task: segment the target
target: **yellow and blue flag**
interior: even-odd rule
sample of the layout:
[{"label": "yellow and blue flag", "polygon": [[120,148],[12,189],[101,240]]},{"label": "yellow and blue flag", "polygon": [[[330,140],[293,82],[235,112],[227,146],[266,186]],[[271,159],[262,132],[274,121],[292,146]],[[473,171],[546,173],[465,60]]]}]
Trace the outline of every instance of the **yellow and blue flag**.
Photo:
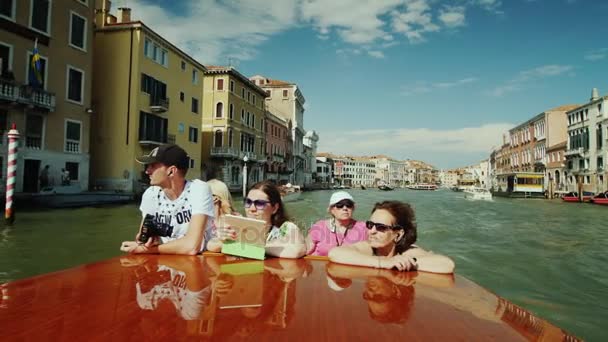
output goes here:
[{"label": "yellow and blue flag", "polygon": [[30,86],[34,87],[41,88],[43,84],[42,73],[41,57],[38,50],[37,45],[37,39],[36,39],[30,64],[29,82]]}]

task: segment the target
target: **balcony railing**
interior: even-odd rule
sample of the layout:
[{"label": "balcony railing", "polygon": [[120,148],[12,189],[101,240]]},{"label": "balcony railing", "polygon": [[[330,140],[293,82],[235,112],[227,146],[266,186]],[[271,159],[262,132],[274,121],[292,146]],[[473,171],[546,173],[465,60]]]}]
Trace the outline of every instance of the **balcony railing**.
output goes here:
[{"label": "balcony railing", "polygon": [[16,86],[14,81],[4,79],[0,79],[0,100],[3,100],[13,102],[17,102],[18,96],[19,91],[17,90],[19,89],[17,85]]},{"label": "balcony railing", "polygon": [[26,134],[25,144],[26,148],[35,149],[39,150],[39,148],[40,150],[42,145],[42,141],[41,137],[33,136],[27,136]]},{"label": "balcony railing", "polygon": [[9,101],[12,103],[16,103],[44,109],[50,111],[54,111],[56,101],[55,94],[41,89],[36,89],[28,85],[23,85],[19,84],[13,80],[0,79],[0,100]]},{"label": "balcony railing", "polygon": [[212,157],[225,158],[235,158],[235,159],[239,158],[239,152],[237,149],[228,147],[212,147],[211,150],[211,155]]},{"label": "balcony railing", "polygon": [[73,153],[80,153],[80,142],[76,141],[66,141],[65,150],[66,152]]},{"label": "balcony railing", "polygon": [[582,147],[578,147],[580,148],[568,150],[565,152],[565,156],[568,157],[578,157],[583,155],[584,150]]},{"label": "balcony railing", "polygon": [[50,111],[54,111],[55,107],[55,94],[46,91],[42,89],[36,89],[30,86],[24,85],[19,87],[19,94],[17,102],[49,110]]},{"label": "balcony railing", "polygon": [[167,134],[161,134],[161,132],[147,131],[143,131],[145,132],[140,132],[139,140],[139,144],[144,145],[161,145],[167,143]]},{"label": "balcony railing", "polygon": [[272,159],[272,161],[276,162],[280,162],[281,163],[285,161],[283,160],[285,160],[283,155],[277,154],[273,154]]},{"label": "balcony railing", "polygon": [[257,155],[253,152],[240,152],[240,158],[238,159],[243,159],[246,155],[250,162],[251,161],[256,161],[257,159]]},{"label": "balcony railing", "polygon": [[150,109],[152,112],[161,113],[165,112],[169,110],[169,98],[162,98],[150,97]]}]

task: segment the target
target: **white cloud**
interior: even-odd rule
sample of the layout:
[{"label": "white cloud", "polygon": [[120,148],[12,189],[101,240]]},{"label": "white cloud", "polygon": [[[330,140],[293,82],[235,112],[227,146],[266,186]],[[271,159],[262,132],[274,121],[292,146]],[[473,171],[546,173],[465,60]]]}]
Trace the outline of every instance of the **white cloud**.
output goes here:
[{"label": "white cloud", "polygon": [[465,18],[465,8],[462,6],[455,6],[453,7],[446,7],[440,11],[439,19],[446,27],[450,28],[454,28],[466,25]]},{"label": "white cloud", "polygon": [[[417,157],[428,155],[448,155],[457,159],[459,154],[477,154],[487,157],[490,152],[490,147],[502,144],[502,135],[515,125],[508,123],[493,123],[474,127],[468,127],[446,130],[428,128],[410,129],[405,128],[346,131],[338,131],[334,132],[324,131],[319,132],[320,137],[332,137],[319,140],[319,151],[326,151],[339,154],[362,155],[378,154],[380,150],[384,154],[398,158],[405,156]],[[462,160],[460,165],[466,165],[469,161]]]},{"label": "white cloud", "polygon": [[310,26],[316,29],[319,40],[327,40],[334,37],[343,41],[346,52],[350,48],[363,48],[371,56],[376,58],[387,48],[404,42],[415,43],[426,41],[431,33],[438,33],[444,29],[462,26],[466,23],[465,9],[472,6],[496,10],[500,8],[502,2],[495,0],[461,0],[461,6],[446,6],[435,0],[379,0],[371,1],[349,0],[284,0],[278,1],[256,0],[235,0],[227,1],[205,0],[181,0],[178,12],[166,9],[173,5],[168,1],[132,0],[128,4],[133,10],[132,15],[135,20],[140,20],[177,46],[183,49],[204,64],[224,64],[229,57],[243,60],[255,58],[261,45],[274,35],[291,29]]},{"label": "white cloud", "polygon": [[371,57],[379,58],[381,59],[385,57],[383,52],[382,51],[374,50],[369,50],[371,51],[367,51],[368,55],[373,56]]},{"label": "white cloud", "polygon": [[502,5],[502,1],[500,0],[471,0],[471,4],[485,9],[485,10],[499,14],[503,13],[501,9]]},{"label": "white cloud", "polygon": [[603,48],[595,50],[594,50],[587,53],[584,57],[587,60],[592,61],[596,61],[605,59],[608,55],[608,48]]},{"label": "white cloud", "polygon": [[519,72],[517,75],[503,84],[496,87],[488,92],[486,93],[491,96],[500,97],[505,95],[508,93],[519,91],[525,89],[531,82],[538,81],[545,78],[559,76],[568,73],[574,69],[574,67],[569,65],[561,65],[554,64],[550,65],[545,65],[532,69]]},{"label": "white cloud", "polygon": [[461,79],[455,81],[430,83],[428,82],[418,82],[414,85],[402,87],[401,94],[405,96],[410,96],[427,93],[437,89],[443,89],[452,88],[472,83],[479,80],[475,77],[469,77]]}]

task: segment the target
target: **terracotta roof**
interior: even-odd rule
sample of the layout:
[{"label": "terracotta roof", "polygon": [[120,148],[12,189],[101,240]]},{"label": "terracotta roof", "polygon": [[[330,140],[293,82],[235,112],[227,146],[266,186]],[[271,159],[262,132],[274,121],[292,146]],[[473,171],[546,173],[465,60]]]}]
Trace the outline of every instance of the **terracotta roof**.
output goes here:
[{"label": "terracotta roof", "polygon": [[564,141],[549,147],[545,150],[549,151],[556,150],[564,148],[567,146],[567,141]]},{"label": "terracotta roof", "polygon": [[257,92],[263,97],[268,97],[268,93],[248,78],[242,74],[235,68],[231,66],[221,66],[208,65],[206,68],[205,75],[218,74],[232,74],[250,87]]}]

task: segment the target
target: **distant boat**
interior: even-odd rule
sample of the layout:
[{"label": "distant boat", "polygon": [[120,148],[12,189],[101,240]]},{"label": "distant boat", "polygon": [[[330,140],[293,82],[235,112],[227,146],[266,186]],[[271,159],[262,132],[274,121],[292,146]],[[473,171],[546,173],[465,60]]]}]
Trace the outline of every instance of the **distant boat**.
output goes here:
[{"label": "distant boat", "polygon": [[52,208],[70,208],[88,206],[112,204],[119,204],[131,202],[134,198],[133,194],[114,191],[82,191],[78,185],[68,185],[64,186],[44,187],[39,193],[31,194],[31,200],[34,205]]},{"label": "distant boat", "polygon": [[361,190],[366,190],[366,187],[363,185],[359,186],[361,187]]},{"label": "distant boat", "polygon": [[590,199],[590,202],[596,204],[604,205],[608,205],[608,191],[606,191],[604,192],[599,194]]},{"label": "distant boat", "polygon": [[379,190],[388,191],[394,190],[394,188],[388,185],[384,184],[383,185],[379,185],[378,188]]},{"label": "distant boat", "polygon": [[491,192],[486,189],[482,188],[474,187],[472,187],[465,190],[464,191],[464,197],[468,199],[477,200],[492,200],[492,196]]},{"label": "distant boat", "polygon": [[413,184],[407,187],[410,189],[415,190],[428,190],[432,191],[437,190],[437,185],[433,184],[429,184],[422,183],[418,184]]},{"label": "distant boat", "polygon": [[291,183],[287,183],[286,185],[280,187],[280,191],[282,200],[284,202],[291,202],[296,201],[300,198],[302,191],[300,186],[296,185],[292,185]]},{"label": "distant boat", "polygon": [[[562,200],[565,202],[581,202],[581,198],[579,198],[578,192],[568,192],[562,196]],[[583,192],[582,201],[583,202],[590,202],[592,199],[594,194],[589,192]]]}]

